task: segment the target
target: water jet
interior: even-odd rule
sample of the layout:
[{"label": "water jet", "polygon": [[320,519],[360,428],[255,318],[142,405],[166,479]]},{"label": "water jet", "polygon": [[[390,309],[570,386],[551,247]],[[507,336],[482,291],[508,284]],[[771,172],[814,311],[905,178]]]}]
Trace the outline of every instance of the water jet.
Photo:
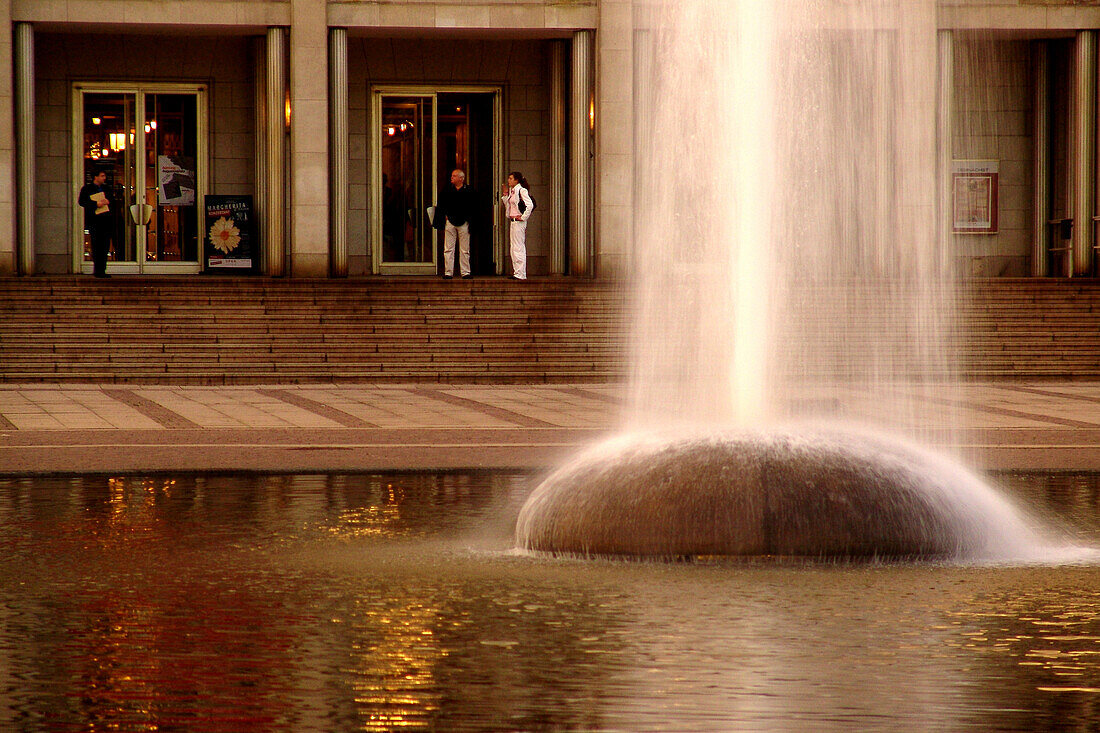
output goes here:
[{"label": "water jet", "polygon": [[[1037,542],[1022,514],[958,461],[921,447],[929,434],[951,434],[954,416],[946,408],[930,419],[928,406],[951,404],[955,282],[942,220],[946,210],[935,131],[946,128],[937,117],[938,53],[935,3],[903,0],[676,0],[653,0],[635,15],[635,266],[631,274],[634,346],[625,434],[583,454],[546,479],[523,506],[515,532],[518,547],[551,553],[655,557],[694,555],[1002,559],[1026,556]],[[861,427],[790,427],[815,416],[813,405],[825,405]],[[875,396],[853,407],[852,393]]]}]

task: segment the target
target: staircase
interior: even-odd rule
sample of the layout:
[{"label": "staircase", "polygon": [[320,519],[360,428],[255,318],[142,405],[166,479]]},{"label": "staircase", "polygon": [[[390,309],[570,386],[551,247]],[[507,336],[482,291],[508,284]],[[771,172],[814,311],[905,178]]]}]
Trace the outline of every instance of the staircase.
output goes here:
[{"label": "staircase", "polygon": [[0,382],[161,383],[192,385],[333,382],[407,383],[412,382],[485,383],[601,382],[623,378],[622,299],[619,289],[606,283],[560,278],[520,282],[495,278],[445,281],[427,278],[318,280],[214,277],[114,277],[106,281],[82,277],[0,278]]},{"label": "staircase", "polygon": [[[406,383],[414,382],[481,383],[603,382],[623,380],[626,374],[625,297],[621,287],[606,282],[560,278],[535,279],[524,283],[495,278],[447,281],[423,278],[377,278],[318,280],[217,277],[115,277],[109,280],[57,277],[0,278],[0,382],[129,383],[192,385],[343,382]],[[1100,379],[1100,280],[991,279],[966,281],[959,296],[960,335],[954,347],[962,377],[978,379]]]},{"label": "staircase", "polygon": [[1004,279],[967,281],[960,302],[961,338],[957,347],[964,375],[979,378],[1027,378],[1100,379],[1100,280]]}]

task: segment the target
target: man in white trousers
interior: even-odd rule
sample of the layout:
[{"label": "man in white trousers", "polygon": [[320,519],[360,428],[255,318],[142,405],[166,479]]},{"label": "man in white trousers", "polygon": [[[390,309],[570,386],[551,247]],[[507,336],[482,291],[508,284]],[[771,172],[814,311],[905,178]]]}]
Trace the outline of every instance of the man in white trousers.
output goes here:
[{"label": "man in white trousers", "polygon": [[453,278],[456,241],[459,249],[459,269],[463,279],[471,279],[470,246],[470,226],[477,207],[477,193],[464,182],[466,177],[463,170],[455,169],[451,175],[450,184],[440,192],[439,201],[433,220],[433,227],[438,230],[444,230],[444,280]]}]

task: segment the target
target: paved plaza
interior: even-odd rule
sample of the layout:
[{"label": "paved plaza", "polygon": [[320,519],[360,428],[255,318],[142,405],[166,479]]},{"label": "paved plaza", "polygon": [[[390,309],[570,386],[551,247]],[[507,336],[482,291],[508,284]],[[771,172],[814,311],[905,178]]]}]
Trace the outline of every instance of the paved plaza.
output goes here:
[{"label": "paved plaza", "polygon": [[[573,451],[621,427],[625,415],[625,389],[618,385],[569,384],[504,386],[440,385],[375,386],[369,385],[298,385],[219,387],[109,385],[0,385],[0,474],[178,471],[366,471],[404,469],[543,469],[554,465]],[[954,415],[960,428],[942,441],[966,454],[975,465],[989,469],[1100,470],[1100,382],[998,382],[956,385],[920,398],[912,425],[935,425]],[[882,394],[853,388],[831,397],[833,413],[873,415],[877,405],[890,409]],[[906,422],[897,415],[882,415],[892,425]]]}]

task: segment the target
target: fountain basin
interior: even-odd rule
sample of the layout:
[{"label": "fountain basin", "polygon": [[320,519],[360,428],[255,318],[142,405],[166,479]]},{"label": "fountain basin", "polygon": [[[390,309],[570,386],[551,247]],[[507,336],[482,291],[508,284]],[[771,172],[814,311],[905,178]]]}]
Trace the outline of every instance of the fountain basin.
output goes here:
[{"label": "fountain basin", "polygon": [[774,431],[732,432],[670,436],[624,435],[588,450],[547,478],[526,501],[517,520],[516,543],[522,549],[546,553],[594,556],[674,557],[706,555],[859,558],[1006,558],[1024,556],[1037,541],[1019,512],[996,491],[956,462],[902,440],[838,429],[782,429]]}]

